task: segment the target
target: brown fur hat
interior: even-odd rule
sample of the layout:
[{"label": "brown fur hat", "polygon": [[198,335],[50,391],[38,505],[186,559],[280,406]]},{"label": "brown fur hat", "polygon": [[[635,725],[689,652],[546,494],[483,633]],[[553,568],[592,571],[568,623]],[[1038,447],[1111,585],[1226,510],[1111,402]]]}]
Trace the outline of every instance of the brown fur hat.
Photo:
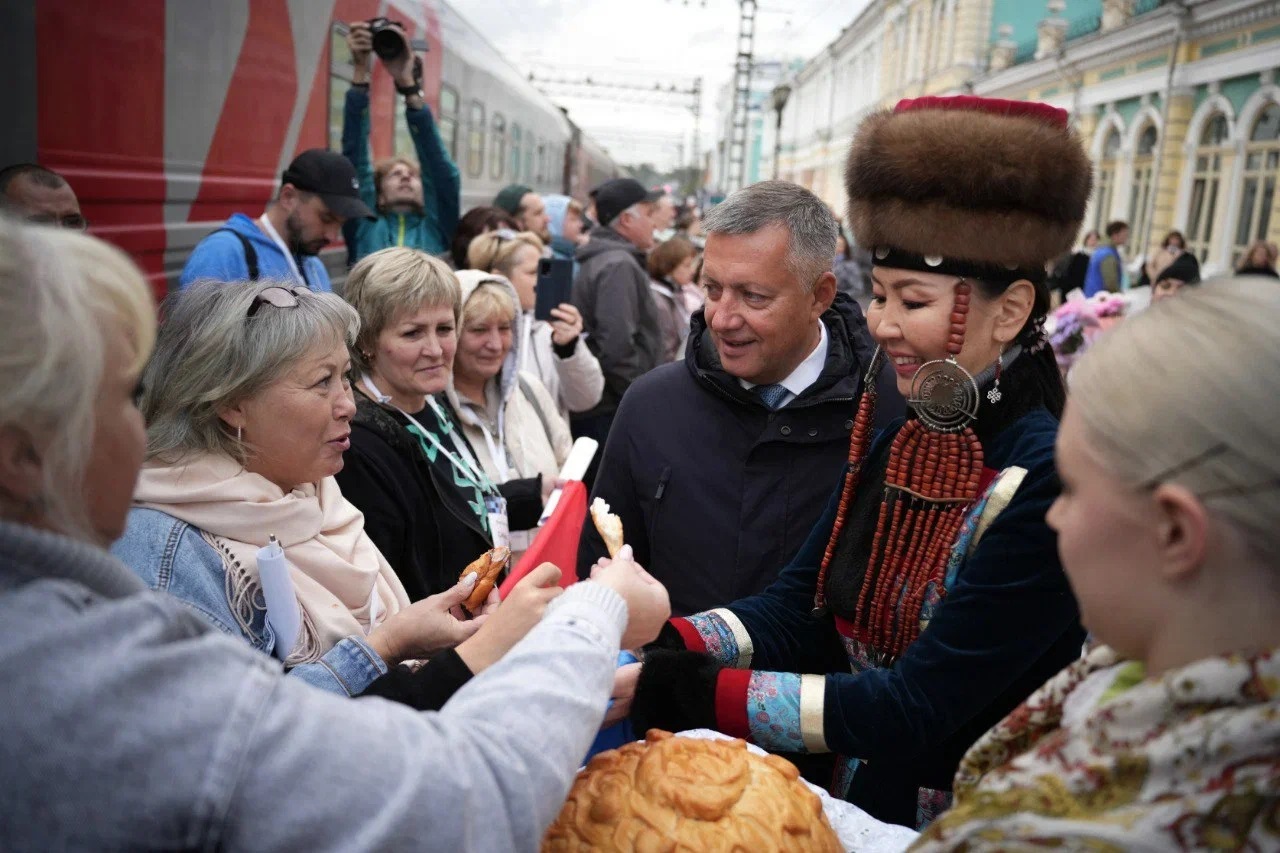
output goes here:
[{"label": "brown fur hat", "polygon": [[850,223],[857,243],[869,249],[890,248],[909,253],[993,267],[1039,268],[1072,247],[1081,224],[1092,187],[1092,166],[1077,135],[1067,127],[1066,112],[1041,104],[962,96],[922,98],[900,102],[894,110],[871,115],[862,123],[854,139],[846,167]]}]

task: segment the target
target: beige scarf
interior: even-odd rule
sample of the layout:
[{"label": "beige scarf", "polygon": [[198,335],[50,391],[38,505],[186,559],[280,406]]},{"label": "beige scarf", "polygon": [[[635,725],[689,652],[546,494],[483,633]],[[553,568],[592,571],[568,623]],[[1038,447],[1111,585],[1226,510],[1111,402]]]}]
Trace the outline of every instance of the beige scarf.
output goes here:
[{"label": "beige scarf", "polygon": [[150,462],[141,472],[134,498],[136,505],[161,511],[194,526],[223,553],[228,572],[228,597],[244,628],[248,623],[246,610],[260,600],[256,553],[274,533],[284,549],[302,613],[302,631],[286,663],[292,665],[317,659],[341,640],[353,634],[364,635],[410,603],[400,581],[364,530],[362,514],[344,498],[332,476],[314,484],[304,484],[287,493],[261,476],[248,472],[232,459],[218,455],[204,454],[190,457],[177,466]]}]

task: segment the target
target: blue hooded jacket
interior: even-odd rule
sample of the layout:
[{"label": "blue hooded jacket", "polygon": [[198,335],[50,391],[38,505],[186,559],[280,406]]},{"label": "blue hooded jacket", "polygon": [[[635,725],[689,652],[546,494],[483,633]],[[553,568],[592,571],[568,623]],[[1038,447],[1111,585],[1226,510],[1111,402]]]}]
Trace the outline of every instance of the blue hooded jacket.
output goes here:
[{"label": "blue hooded jacket", "polygon": [[[228,219],[222,227],[236,234],[219,230],[207,236],[196,246],[183,269],[179,282],[180,290],[199,280],[209,279],[226,282],[248,282],[250,275],[244,244],[235,234],[243,236],[253,248],[256,255],[259,280],[273,279],[293,281],[293,274],[287,258],[278,245],[261,230],[253,219],[238,212]],[[330,279],[324,263],[315,255],[297,259],[300,270],[311,290],[328,292],[332,290]]]},{"label": "blue hooded jacket", "polygon": [[570,197],[564,195],[552,194],[542,196],[547,214],[550,218],[549,227],[552,237],[550,247],[555,258],[573,260],[574,264],[573,274],[576,279],[579,265],[575,257],[577,245],[563,236],[563,228],[569,205]]}]

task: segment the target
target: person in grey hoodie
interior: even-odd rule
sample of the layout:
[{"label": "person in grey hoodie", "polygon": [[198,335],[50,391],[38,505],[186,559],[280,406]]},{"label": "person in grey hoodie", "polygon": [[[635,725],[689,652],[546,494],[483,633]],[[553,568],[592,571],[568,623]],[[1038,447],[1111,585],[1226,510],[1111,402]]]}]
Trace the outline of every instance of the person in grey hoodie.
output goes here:
[{"label": "person in grey hoodie", "polygon": [[606,381],[601,401],[589,411],[574,414],[570,422],[575,437],[593,437],[603,446],[622,396],[633,381],[662,362],[662,336],[657,310],[650,292],[645,253],[653,246],[652,206],[661,194],[648,191],[632,177],[608,180],[595,191],[595,205],[601,226],[592,230],[589,242],[576,253],[580,266],[573,288],[573,302],[582,314],[588,345],[598,358]]},{"label": "person in grey hoodie", "polygon": [[0,222],[0,314],[24,318],[0,344],[0,501],[0,705],[7,710],[0,734],[0,837],[6,850],[216,849],[221,850],[536,850],[605,714],[619,648],[651,642],[668,613],[664,591],[630,562],[617,561],[551,601],[542,620],[503,657],[467,684],[440,712],[420,712],[380,699],[347,700],[285,677],[277,661],[220,632],[191,608],[146,586],[103,548],[122,531],[145,445],[142,419],[133,402],[137,379],[155,338],[154,308],[140,272],[120,251],[88,236]]}]

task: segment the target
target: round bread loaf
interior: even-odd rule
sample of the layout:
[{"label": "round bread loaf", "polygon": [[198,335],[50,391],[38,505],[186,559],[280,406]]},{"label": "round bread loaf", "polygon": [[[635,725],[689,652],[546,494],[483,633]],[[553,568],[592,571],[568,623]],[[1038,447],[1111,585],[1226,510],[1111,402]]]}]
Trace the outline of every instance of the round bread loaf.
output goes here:
[{"label": "round bread loaf", "polygon": [[823,812],[820,799],[804,785],[795,766],[778,756],[751,754],[742,740],[709,740],[675,737],[665,731],[651,730],[644,740],[596,755],[579,775],[560,814],[543,839],[542,853],[576,853],[580,851],[709,851],[794,851],[798,853],[838,853],[843,849]]}]

